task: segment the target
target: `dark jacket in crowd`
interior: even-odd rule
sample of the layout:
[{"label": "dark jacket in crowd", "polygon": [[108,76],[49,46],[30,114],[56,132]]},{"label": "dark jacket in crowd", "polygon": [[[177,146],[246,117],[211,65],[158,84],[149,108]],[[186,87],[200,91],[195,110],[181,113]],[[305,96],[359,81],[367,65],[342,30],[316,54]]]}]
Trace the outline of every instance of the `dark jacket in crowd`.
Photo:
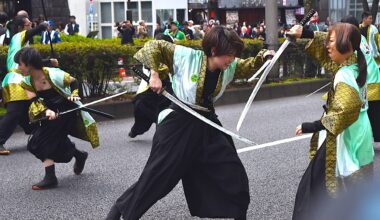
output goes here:
[{"label": "dark jacket in crowd", "polygon": [[135,30],[133,26],[130,28],[123,28],[119,26],[119,27],[116,29],[120,32],[122,40],[121,39],[121,44],[134,44],[133,37],[135,33]]},{"label": "dark jacket in crowd", "polygon": [[193,32],[191,29],[183,29],[183,31],[186,37],[186,39],[191,40],[193,40],[194,39]]}]

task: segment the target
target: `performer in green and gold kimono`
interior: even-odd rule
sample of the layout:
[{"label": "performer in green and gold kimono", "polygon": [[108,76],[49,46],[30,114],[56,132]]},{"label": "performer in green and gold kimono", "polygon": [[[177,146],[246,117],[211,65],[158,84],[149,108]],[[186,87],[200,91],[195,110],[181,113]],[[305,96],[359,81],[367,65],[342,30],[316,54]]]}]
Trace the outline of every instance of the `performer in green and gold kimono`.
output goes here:
[{"label": "performer in green and gold kimono", "polygon": [[[308,45],[306,50],[320,51],[314,54],[318,61],[325,62],[324,67],[328,63],[332,64],[328,58],[322,59],[327,54],[331,60],[339,65],[333,80],[333,85],[329,92],[324,114],[321,119],[314,122],[304,123],[296,128],[296,134],[300,135],[304,133],[314,133],[311,142],[310,155],[311,161],[302,178],[298,188],[293,215],[293,219],[310,219],[311,215],[318,211],[318,206],[322,200],[334,198],[357,183],[364,181],[371,175],[374,156],[371,125],[367,113],[368,108],[367,85],[366,81],[367,73],[367,65],[365,56],[361,49],[361,35],[359,29],[353,25],[345,23],[339,23],[330,28],[327,38],[327,51],[320,50],[327,37],[318,33],[314,32],[314,38]],[[301,37],[302,27],[294,26],[289,34]]]},{"label": "performer in green and gold kimono", "polygon": [[360,24],[360,28],[361,34],[365,37],[367,42],[369,46],[372,57],[376,60],[377,64],[380,65],[380,39],[380,35],[378,30],[377,27],[372,24],[373,20],[373,15],[369,12],[365,11],[362,15],[362,23]]},{"label": "performer in green and gold kimono", "polygon": [[[121,214],[125,220],[138,220],[152,205],[165,196],[182,180],[186,198],[191,215],[203,218],[210,217],[245,219],[250,198],[247,174],[237,154],[232,138],[191,115],[179,107],[172,103],[170,107],[162,111],[159,115],[158,122],[149,159],[138,181],[127,190],[116,202],[107,216],[108,220],[120,219]],[[265,55],[272,55],[273,51],[262,51],[255,57],[244,59],[234,58],[244,49],[244,44],[234,30],[220,26],[215,26],[207,34],[202,43],[203,51],[189,48],[160,40],[149,41],[136,53],[135,58],[151,70],[150,87],[154,92],[159,92],[162,88],[162,83],[158,71],[161,64],[167,65],[172,76],[172,87],[175,96],[181,101],[215,123],[221,124],[215,113],[214,103],[223,93],[228,85],[234,78],[235,73],[246,74],[255,72],[263,63]]]},{"label": "performer in green and gold kimono", "polygon": [[37,190],[46,189],[57,186],[58,182],[55,173],[55,168],[54,163],[68,163],[73,157],[77,160],[74,165],[74,173],[78,175],[82,173],[88,153],[78,150],[68,137],[70,135],[90,142],[93,148],[99,146],[99,142],[96,124],[94,120],[87,112],[81,111],[75,111],[58,117],[58,112],[66,111],[80,105],[78,93],[78,84],[76,80],[67,73],[57,68],[43,68],[40,54],[34,48],[24,48],[16,54],[15,58],[19,65],[19,70],[23,73],[28,75],[23,82],[22,85],[32,102],[29,109],[29,116],[31,121],[35,120],[41,117],[47,116],[49,120],[42,121],[33,132],[33,134],[29,140],[27,147],[29,151],[42,161],[45,168],[46,174],[42,181],[32,186],[32,190]]},{"label": "performer in green and gold kimono", "polygon": [[[368,94],[369,106],[368,113],[371,123],[373,132],[374,140],[380,148],[380,74],[374,70],[372,72],[368,72],[367,82],[368,84]],[[371,13],[367,12],[363,12],[362,18],[363,18],[362,24],[360,25],[360,29],[362,34],[365,38],[366,42],[368,43],[369,53],[376,61],[378,67],[380,67],[380,34],[377,29],[372,23],[372,17]]]},{"label": "performer in green and gold kimono", "polygon": [[22,74],[17,69],[18,64],[14,62],[14,56],[22,47],[28,46],[29,42],[35,35],[39,35],[42,31],[46,29],[46,25],[42,24],[32,29],[31,27],[32,23],[27,17],[21,16],[17,16],[13,21],[18,29],[18,33],[13,33],[9,47],[7,58],[7,66],[8,72],[2,82],[2,96],[3,102],[6,106],[7,112],[1,120],[0,123],[0,155],[7,155],[11,152],[4,148],[5,143],[13,133],[17,126],[20,125],[24,130],[26,134],[30,134],[32,132],[33,128],[28,122],[27,112],[30,102],[24,90],[20,85],[23,78]]},{"label": "performer in green and gold kimono", "polygon": [[[367,70],[368,100],[368,115],[370,120],[373,133],[373,137],[376,144],[380,144],[380,78],[380,72],[377,64],[372,55],[370,47],[367,43],[366,39],[362,34],[360,47],[365,57],[367,65]],[[315,40],[313,40],[307,48],[306,51],[310,56],[315,58],[321,65],[334,74],[339,70],[339,65],[331,60],[324,49],[325,40],[327,36],[327,34],[323,32],[312,32],[303,30],[303,34],[302,38],[314,38],[314,34],[318,36]],[[359,24],[355,17],[351,16],[347,16],[342,18],[341,22],[345,23],[349,23],[359,27]]]}]

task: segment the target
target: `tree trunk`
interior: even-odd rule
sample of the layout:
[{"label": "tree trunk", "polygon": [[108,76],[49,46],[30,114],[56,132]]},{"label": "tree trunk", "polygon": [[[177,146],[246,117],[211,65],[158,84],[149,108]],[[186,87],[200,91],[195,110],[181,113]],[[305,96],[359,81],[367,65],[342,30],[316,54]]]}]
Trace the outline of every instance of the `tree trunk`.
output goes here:
[{"label": "tree trunk", "polygon": [[366,11],[370,11],[368,1],[366,0],[362,0],[363,10]]},{"label": "tree trunk", "polygon": [[305,13],[308,13],[313,7],[313,0],[304,0],[304,9]]},{"label": "tree trunk", "polygon": [[[373,22],[371,23],[375,24],[377,16],[379,1],[380,0],[373,0],[372,9],[371,8],[371,13],[373,17]],[[368,0],[364,0],[366,1]]]}]

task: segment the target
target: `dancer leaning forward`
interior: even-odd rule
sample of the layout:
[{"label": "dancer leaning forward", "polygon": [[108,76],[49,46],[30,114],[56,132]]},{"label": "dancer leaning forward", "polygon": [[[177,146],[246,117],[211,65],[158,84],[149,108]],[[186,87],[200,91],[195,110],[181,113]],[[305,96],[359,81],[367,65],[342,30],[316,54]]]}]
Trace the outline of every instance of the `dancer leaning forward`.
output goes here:
[{"label": "dancer leaning forward", "polygon": [[23,74],[27,75],[22,85],[31,99],[32,103],[29,109],[29,116],[32,121],[42,117],[47,116],[48,120],[41,121],[39,125],[33,132],[27,146],[29,151],[42,161],[46,173],[44,178],[39,182],[32,186],[32,190],[39,190],[51,188],[57,186],[58,182],[55,173],[55,163],[69,163],[73,157],[75,158],[74,173],[78,175],[81,174],[84,168],[88,153],[77,149],[74,143],[67,137],[70,135],[90,142],[93,148],[98,146],[99,142],[96,124],[92,117],[87,112],[81,111],[75,111],[58,117],[58,112],[62,112],[73,108],[79,104],[78,87],[77,81],[67,73],[57,68],[47,68],[43,67],[41,57],[37,50],[30,48],[23,48],[15,55],[15,61],[19,64],[18,68]]},{"label": "dancer leaning forward", "polygon": [[[172,103],[171,106],[159,113],[158,124],[154,137],[152,149],[144,169],[138,181],[129,188],[116,202],[109,213],[106,219],[120,219],[121,215],[125,219],[132,220],[139,219],[152,205],[165,196],[182,180],[186,198],[191,215],[201,217],[246,219],[247,208],[250,201],[248,181],[247,175],[243,165],[238,156],[232,138],[196,118]],[[150,87],[154,92],[159,92],[163,86],[157,71],[161,63],[169,67],[169,72],[173,74],[172,85],[174,93],[177,98],[202,115],[216,123],[220,124],[214,109],[214,103],[223,93],[226,87],[233,79],[235,73],[246,74],[253,73],[263,64],[265,55],[273,55],[273,51],[262,51],[255,57],[243,60],[235,57],[241,52],[244,46],[243,42],[232,29],[216,26],[211,29],[202,41],[203,51],[193,49],[160,40],[154,40],[146,43],[142,49],[134,57],[151,70]]]}]

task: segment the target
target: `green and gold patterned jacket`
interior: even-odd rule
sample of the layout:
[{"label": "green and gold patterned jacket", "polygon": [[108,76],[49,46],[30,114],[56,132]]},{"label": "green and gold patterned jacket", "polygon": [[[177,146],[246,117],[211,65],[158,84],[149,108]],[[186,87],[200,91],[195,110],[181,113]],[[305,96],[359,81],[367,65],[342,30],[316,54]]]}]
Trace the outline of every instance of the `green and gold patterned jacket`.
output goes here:
[{"label": "green and gold patterned jacket", "polygon": [[[80,111],[80,114],[77,119],[75,129],[72,133],[72,135],[83,140],[90,142],[93,148],[99,147],[99,140],[97,128],[96,123],[89,113],[84,111]],[[69,74],[58,68],[43,68],[44,73],[46,78],[52,86],[58,93],[67,98],[71,95],[78,95],[78,90],[70,91],[71,76]],[[30,120],[34,120],[40,118],[47,109],[42,100],[38,99],[31,104],[29,108],[29,116]],[[35,93],[36,91],[32,82],[30,76],[26,76],[21,84],[23,88],[27,90]],[[78,100],[75,104],[82,105]]]},{"label": "green and gold patterned jacket", "polygon": [[[367,64],[367,73],[368,95],[368,101],[380,101],[380,72],[378,66],[376,62],[372,56],[368,44],[366,43],[366,39],[363,35],[360,47],[365,57]],[[314,32],[314,39],[310,41],[306,47],[306,52],[315,59],[327,70],[335,74],[339,70],[341,66],[331,60],[327,53],[326,46],[325,41],[326,43],[327,33],[325,32]],[[356,63],[357,61],[356,57],[352,57],[351,63]]]},{"label": "green and gold patterned jacket", "polygon": [[18,64],[14,61],[14,57],[17,52],[24,47],[28,45],[28,42],[26,42],[25,37],[26,31],[22,31],[14,35],[11,40],[8,51],[7,60],[7,66],[8,72],[4,79],[2,83],[2,89],[3,87],[2,93],[3,103],[5,104],[9,102],[15,101],[28,100],[28,98],[24,90],[21,86],[22,81],[24,76],[18,71]]},{"label": "green and gold patterned jacket", "polygon": [[327,55],[324,44],[327,35],[317,32],[314,38],[307,47],[308,53],[315,57],[324,67],[334,73],[333,82],[329,92],[327,101],[328,109],[326,113],[322,116],[321,121],[326,130],[315,133],[311,139],[310,158],[313,158],[318,148],[325,142],[326,144],[326,153],[325,174],[326,186],[331,196],[335,196],[339,187],[337,177],[345,177],[355,175],[365,166],[372,163],[374,158],[374,153],[372,139],[372,131],[367,112],[368,107],[367,84],[360,89],[356,81],[358,74],[358,68],[356,62],[356,56],[352,55],[346,62],[341,65],[334,63]]},{"label": "green and gold patterned jacket", "polygon": [[[166,65],[172,75],[172,87],[175,94],[182,102],[191,105],[200,105],[200,103],[204,86],[207,63],[207,57],[202,50],[196,50],[179,45],[177,45],[161,40],[153,40],[146,43],[143,48],[136,53],[134,57],[136,59],[147,67],[158,72],[160,65]],[[265,50],[263,50],[255,57],[244,59],[236,58],[220,75],[213,97],[214,103],[223,94],[227,86],[233,79],[236,71],[243,74],[253,73],[257,71],[262,65],[264,61],[263,56]],[[162,112],[159,116],[159,122],[168,115],[172,111],[167,109]],[[163,78],[167,76],[161,74],[159,78]]]}]

